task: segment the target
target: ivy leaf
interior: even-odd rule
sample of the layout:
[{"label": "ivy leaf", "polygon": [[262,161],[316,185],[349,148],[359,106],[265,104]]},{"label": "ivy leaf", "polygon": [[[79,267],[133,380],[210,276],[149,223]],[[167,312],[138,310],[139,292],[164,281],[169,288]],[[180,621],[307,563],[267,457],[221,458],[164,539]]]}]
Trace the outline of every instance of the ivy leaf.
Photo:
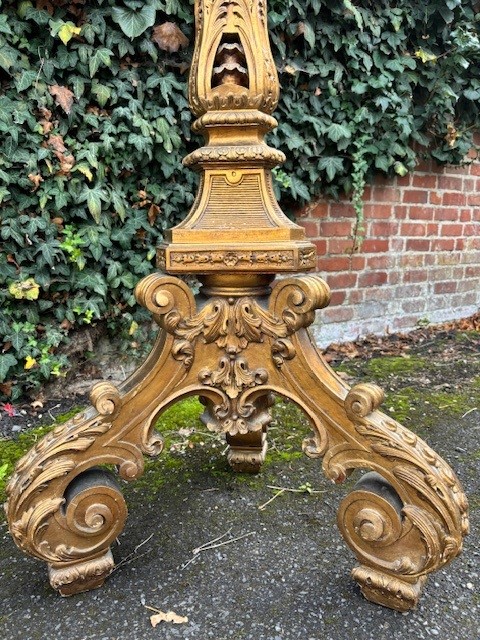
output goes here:
[{"label": "ivy leaf", "polygon": [[25,299],[31,301],[38,299],[39,295],[39,284],[35,282],[34,278],[28,278],[27,280],[19,282],[14,282],[9,285],[8,289],[10,294],[16,299]]},{"label": "ivy leaf", "polygon": [[18,58],[18,54],[15,49],[6,44],[4,44],[0,49],[0,65],[4,70],[8,72],[11,66],[13,66],[17,59]]},{"label": "ivy leaf", "polygon": [[421,60],[424,64],[428,62],[431,62],[435,63],[437,59],[437,56],[424,50],[420,48],[416,51],[415,52],[415,56]]},{"label": "ivy leaf", "polygon": [[326,171],[328,179],[330,182],[334,179],[335,175],[343,169],[343,158],[336,156],[326,156],[321,158],[318,164],[319,169]]},{"label": "ivy leaf", "polygon": [[17,91],[21,92],[29,88],[34,82],[36,80],[37,74],[35,71],[23,70],[21,74],[15,79],[15,84]]},{"label": "ivy leaf", "polygon": [[0,382],[2,382],[6,379],[8,372],[10,368],[15,366],[19,362],[13,355],[9,354],[0,355]]},{"label": "ivy leaf", "polygon": [[94,96],[95,96],[98,103],[100,107],[104,107],[106,103],[111,96],[111,90],[108,86],[101,84],[94,80],[92,84],[91,91]]},{"label": "ivy leaf", "polygon": [[99,48],[92,54],[89,60],[89,69],[90,77],[94,77],[99,68],[102,63],[109,68],[111,65],[111,57],[113,56],[113,52],[109,49],[105,48]]},{"label": "ivy leaf", "polygon": [[141,35],[150,27],[154,25],[156,14],[155,8],[151,5],[145,5],[139,10],[131,10],[119,7],[113,7],[112,12],[112,18],[120,27],[127,37],[132,39]]},{"label": "ivy leaf", "polygon": [[332,123],[328,128],[326,132],[328,136],[333,142],[337,142],[343,138],[351,138],[351,132],[347,126],[336,123]]}]

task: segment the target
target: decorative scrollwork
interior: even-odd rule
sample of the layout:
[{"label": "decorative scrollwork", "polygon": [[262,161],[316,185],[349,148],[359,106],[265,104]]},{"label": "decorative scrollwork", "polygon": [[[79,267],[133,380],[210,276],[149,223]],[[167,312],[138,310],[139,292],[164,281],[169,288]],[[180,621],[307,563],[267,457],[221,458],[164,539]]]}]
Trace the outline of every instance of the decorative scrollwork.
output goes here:
[{"label": "decorative scrollwork", "polygon": [[289,335],[294,333],[301,328],[309,326],[314,321],[315,310],[327,306],[330,299],[330,290],[327,284],[317,275],[307,275],[300,278],[287,278],[278,282],[273,289],[270,299],[270,309],[274,317],[280,317],[287,326]]},{"label": "decorative scrollwork", "polygon": [[121,396],[119,390],[112,383],[103,381],[94,385],[90,393],[90,401],[100,415],[113,417],[119,410],[121,406]]},{"label": "decorative scrollwork", "polygon": [[258,385],[265,384],[268,378],[268,372],[264,369],[250,370],[246,359],[238,356],[231,356],[229,357],[222,357],[219,362],[217,370],[213,371],[207,368],[202,369],[199,373],[199,380],[203,385],[218,387],[223,390],[229,398],[234,399],[246,388]]}]

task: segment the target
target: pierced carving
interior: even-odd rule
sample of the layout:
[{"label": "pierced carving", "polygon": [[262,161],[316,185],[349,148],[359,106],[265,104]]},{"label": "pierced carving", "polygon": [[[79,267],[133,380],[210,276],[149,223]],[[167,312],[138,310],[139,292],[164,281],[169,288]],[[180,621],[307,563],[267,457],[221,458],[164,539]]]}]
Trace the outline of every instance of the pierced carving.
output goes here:
[{"label": "pierced carving", "polygon": [[[277,75],[269,45],[265,16],[265,7],[262,0],[205,0],[196,3],[196,20],[197,38],[192,63],[189,85],[189,97],[191,110],[197,116],[210,110],[255,109],[271,114],[277,105],[279,93]],[[232,69],[221,69],[216,64],[222,46],[229,41],[234,45],[236,53]],[[258,56],[259,48],[262,53]]]}]

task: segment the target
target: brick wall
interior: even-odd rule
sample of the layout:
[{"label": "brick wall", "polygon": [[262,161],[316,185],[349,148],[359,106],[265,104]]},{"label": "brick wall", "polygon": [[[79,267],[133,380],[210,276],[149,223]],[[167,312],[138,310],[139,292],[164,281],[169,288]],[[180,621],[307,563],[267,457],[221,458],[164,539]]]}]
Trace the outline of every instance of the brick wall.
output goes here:
[{"label": "brick wall", "polygon": [[388,332],[407,331],[416,327],[419,320],[427,320],[432,323],[469,316],[480,308],[480,161],[476,161],[465,167],[440,167],[430,163],[420,164],[414,174],[389,180],[378,178],[364,193],[365,238],[358,251],[352,253],[352,231],[356,217],[349,201],[317,201],[299,212],[297,222],[305,227],[308,236],[317,246],[319,272],[333,289],[330,307],[318,313],[314,333],[320,345],[325,346],[332,342],[350,340],[369,333],[382,334]]}]

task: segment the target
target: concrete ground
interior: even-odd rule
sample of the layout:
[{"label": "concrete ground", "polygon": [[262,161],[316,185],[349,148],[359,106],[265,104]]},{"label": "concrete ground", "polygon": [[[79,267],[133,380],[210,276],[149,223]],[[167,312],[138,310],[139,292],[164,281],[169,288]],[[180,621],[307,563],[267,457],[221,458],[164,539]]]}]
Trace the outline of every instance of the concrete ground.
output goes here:
[{"label": "concrete ground", "polygon": [[[415,392],[406,426],[418,431],[456,470],[470,499],[472,532],[467,539],[463,554],[450,565],[430,577],[417,610],[404,615],[365,601],[349,574],[356,561],[336,530],[336,506],[349,487],[331,485],[322,475],[320,461],[312,461],[297,453],[299,437],[309,430],[288,407],[278,409],[270,437],[271,447],[264,471],[257,477],[236,476],[227,470],[220,441],[199,433],[188,446],[188,429],[172,440],[174,452],[167,451],[148,467],[142,479],[124,489],[129,509],[128,525],[113,549],[118,568],[101,589],[64,599],[49,588],[44,564],[22,554],[13,544],[3,519],[0,530],[0,638],[7,640],[145,640],[155,639],[226,640],[392,640],[437,638],[441,640],[480,640],[480,395],[478,354],[470,351],[435,367],[451,389],[442,388],[434,402],[431,366],[437,356],[425,349],[419,348],[409,361],[420,358],[421,370],[383,371],[363,361],[345,367],[348,376],[357,380],[372,376],[391,392],[384,407],[394,414],[405,410],[405,389],[414,381]],[[188,617],[188,623],[162,622],[154,629],[149,621],[153,612],[150,607]],[[283,492],[262,510],[258,508],[277,493],[268,487],[307,488],[324,493]],[[220,542],[236,538],[233,542],[194,554],[194,548],[222,536]],[[445,393],[461,397],[460,408],[442,404]]]}]

